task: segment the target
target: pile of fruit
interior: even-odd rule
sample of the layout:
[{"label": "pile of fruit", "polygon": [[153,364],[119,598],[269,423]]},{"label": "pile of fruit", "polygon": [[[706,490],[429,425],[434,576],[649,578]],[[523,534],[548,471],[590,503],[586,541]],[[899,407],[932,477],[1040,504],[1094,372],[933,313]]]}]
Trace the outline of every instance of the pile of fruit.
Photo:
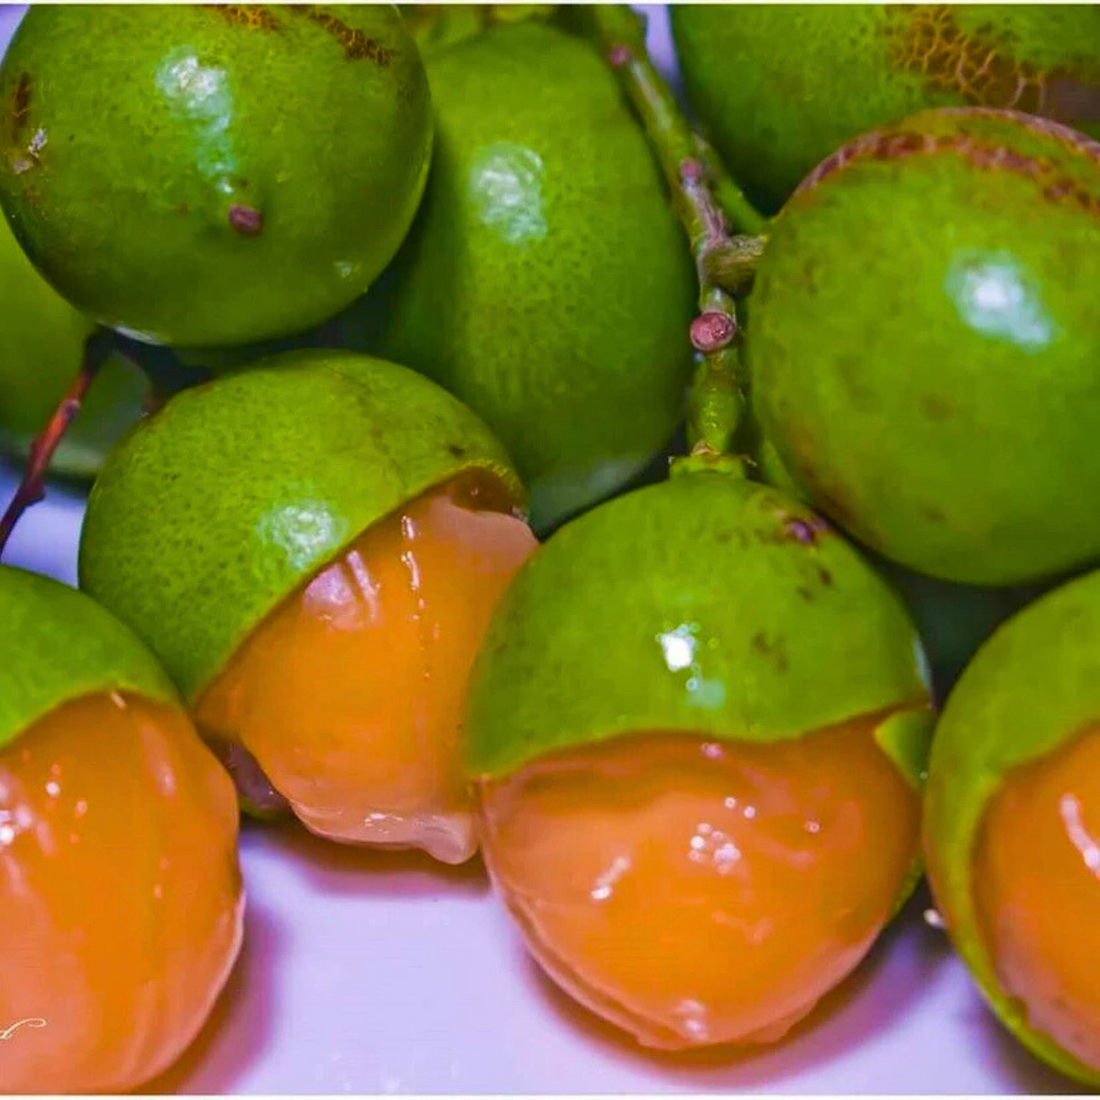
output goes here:
[{"label": "pile of fruit", "polygon": [[533,956],[564,991],[650,1048],[774,1043],[851,974],[926,871],[943,922],[993,1010],[1028,1048],[1079,1083],[1100,1082],[1100,571],[1100,316],[1100,10],[1094,7],[676,7],[671,16],[686,96],[681,104],[649,60],[640,23],[628,8],[210,6],[32,8],[0,66],[0,443],[27,473],[0,526],[2,541],[52,474],[94,480],[81,536],[80,591],[5,565],[0,574],[0,1022],[50,1020],[0,1051],[0,1091],[132,1090],[179,1057],[208,1016],[241,947],[244,897],[236,850],[239,810],[261,819],[289,816],[334,843],[422,849],[445,864],[481,857]]}]

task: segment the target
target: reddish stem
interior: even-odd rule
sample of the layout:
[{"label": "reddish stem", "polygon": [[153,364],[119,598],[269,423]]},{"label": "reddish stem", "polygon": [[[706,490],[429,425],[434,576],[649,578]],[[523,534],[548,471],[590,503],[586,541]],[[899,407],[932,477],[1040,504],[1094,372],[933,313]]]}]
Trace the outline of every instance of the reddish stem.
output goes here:
[{"label": "reddish stem", "polygon": [[104,331],[98,331],[87,339],[85,346],[82,365],[70,388],[61,400],[42,432],[33,441],[20,483],[0,521],[0,553],[1,557],[15,527],[27,509],[45,498],[45,480],[50,464],[70,425],[78,414],[87,392],[107,357],[110,349],[110,336]]}]

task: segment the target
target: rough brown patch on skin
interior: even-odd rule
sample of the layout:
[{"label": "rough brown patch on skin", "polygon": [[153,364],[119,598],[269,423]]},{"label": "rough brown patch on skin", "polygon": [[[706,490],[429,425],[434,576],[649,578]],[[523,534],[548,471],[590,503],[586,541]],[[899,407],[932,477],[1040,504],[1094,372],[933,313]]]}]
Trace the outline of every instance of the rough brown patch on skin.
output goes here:
[{"label": "rough brown patch on skin", "polygon": [[1100,65],[1084,73],[1061,68],[1048,70],[1010,56],[1012,42],[988,24],[968,33],[959,28],[952,5],[900,5],[887,9],[891,17],[885,30],[890,39],[890,60],[901,70],[919,74],[929,91],[960,95],[973,105],[1002,107],[1077,122],[1100,118]]},{"label": "rough brown patch on skin", "polygon": [[466,456],[467,453],[465,448],[458,444],[452,443],[447,446],[448,451],[453,457],[461,459]]},{"label": "rough brown patch on skin", "polygon": [[818,575],[824,587],[832,587],[834,582],[833,574],[824,566],[819,564],[817,568]]},{"label": "rough brown patch on skin", "polygon": [[392,51],[367,36],[359,29],[350,27],[326,9],[313,5],[289,5],[288,10],[305,17],[322,27],[340,43],[348,60],[367,59],[383,67],[389,66],[392,59]]},{"label": "rough brown patch on skin", "polygon": [[[1036,183],[1041,197],[1051,202],[1075,204],[1090,214],[1100,215],[1100,195],[1061,171],[1051,159],[1020,154],[1002,145],[991,144],[965,132],[940,135],[907,131],[873,131],[857,138],[827,158],[801,183],[795,194],[800,195],[810,192],[824,180],[866,159],[882,161],[943,154],[958,155],[980,171],[1002,171],[1031,179]],[[947,108],[940,113],[972,117],[1000,117],[1014,119],[1032,132],[1050,137],[1070,151],[1090,158],[1100,165],[1100,143],[1055,122],[1014,112],[982,108]]]},{"label": "rough brown patch on skin", "polygon": [[203,8],[216,13],[232,25],[248,29],[279,33],[283,30],[270,8],[258,5],[216,4],[203,4]]},{"label": "rough brown patch on skin", "polygon": [[788,660],[781,639],[774,642],[770,641],[763,632],[757,632],[751,640],[754,649],[763,656],[774,663],[779,671],[785,671],[788,667]]},{"label": "rough brown patch on skin", "polygon": [[31,79],[29,73],[24,71],[20,75],[12,94],[10,114],[10,136],[13,143],[19,143],[23,131],[29,122],[31,102]]},{"label": "rough brown patch on skin", "polygon": [[253,208],[239,204],[237,204],[229,208],[228,219],[233,229],[244,235],[253,236],[259,235],[263,228],[263,217],[261,212]]}]

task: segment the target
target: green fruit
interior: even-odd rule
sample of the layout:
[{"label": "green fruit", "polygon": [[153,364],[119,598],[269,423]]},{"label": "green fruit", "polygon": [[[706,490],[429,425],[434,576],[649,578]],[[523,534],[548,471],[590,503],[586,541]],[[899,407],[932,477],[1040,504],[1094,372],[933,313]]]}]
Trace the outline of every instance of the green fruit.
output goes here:
[{"label": "green fruit", "polygon": [[754,415],[781,462],[812,503],[870,547],[917,571],[964,583],[1008,585],[1065,572],[1100,555],[1100,451],[1094,443],[1100,434],[1100,319],[1090,289],[1100,278],[1100,145],[1055,124],[1005,112],[947,109],[921,113],[895,127],[867,135],[838,152],[807,180],[776,221],[757,275],[746,345],[753,386]]},{"label": "green fruit", "polygon": [[154,342],[196,346],[239,344],[272,338],[314,326],[361,295],[393,256],[410,225],[426,179],[431,143],[430,99],[419,53],[392,6],[71,6],[32,8],[18,28],[0,70],[0,201],[34,263],[68,300],[94,318]]},{"label": "green fruit", "polygon": [[[32,439],[40,432],[80,370],[85,342],[97,327],[69,305],[38,275],[0,218],[0,448],[12,456],[26,457]],[[121,355],[113,355],[102,368],[81,410],[53,459],[51,469],[56,473],[79,477],[92,477],[115,440],[141,416],[151,388],[141,370]]]},{"label": "green fruit", "polygon": [[79,566],[81,586],[131,626],[160,658],[189,703],[195,701],[259,622],[322,566],[331,561],[366,528],[407,501],[469,468],[494,471],[518,497],[521,490],[500,444],[470,411],[433,383],[405,368],[345,351],[303,351],[272,357],[241,372],[177,394],[162,410],[145,420],[114,449],[92,491],[82,535]]},{"label": "green fruit", "polygon": [[688,97],[736,178],[770,211],[778,208],[808,171],[844,142],[867,129],[894,122],[923,108],[968,105],[1011,108],[1059,120],[1100,137],[1100,10],[1094,5],[1025,4],[1017,5],[686,5],[670,8],[673,33]]},{"label": "green fruit", "polygon": [[157,663],[130,630],[87,596],[50,579],[9,566],[0,566],[0,653],[0,750],[11,743],[24,731],[63,703],[93,693],[117,691],[138,693],[154,700],[177,703],[174,689]]},{"label": "green fruit", "polygon": [[925,813],[925,845],[935,897],[956,945],[994,1011],[1031,1051],[1062,1072],[1093,1086],[1100,1085],[1100,1074],[1082,1065],[1049,1038],[1028,1028],[1023,1004],[1001,991],[991,957],[982,939],[972,889],[972,862],[976,837],[986,809],[1009,771],[1042,758],[1095,724],[1100,714],[1100,573],[1094,573],[1063,586],[1029,606],[993,635],[964,673],[949,700],[939,724],[931,754]]},{"label": "green fruit", "polygon": [[728,740],[766,742],[789,739],[859,716],[881,714],[876,736],[907,777],[919,785],[932,718],[921,643],[900,599],[846,541],[803,506],[778,492],[725,473],[699,470],[623,496],[562,527],[523,567],[495,614],[472,677],[466,724],[466,761],[471,778],[501,777],[548,753],[644,731],[683,731]]},{"label": "green fruit", "polygon": [[436,125],[435,157],[422,211],[386,285],[348,340],[428,374],[475,410],[500,435],[532,493],[532,523],[542,529],[624,485],[670,439],[679,417],[692,362],[686,331],[692,314],[692,270],[658,168],[610,70],[589,45],[549,26],[529,23],[497,27],[428,58]]}]

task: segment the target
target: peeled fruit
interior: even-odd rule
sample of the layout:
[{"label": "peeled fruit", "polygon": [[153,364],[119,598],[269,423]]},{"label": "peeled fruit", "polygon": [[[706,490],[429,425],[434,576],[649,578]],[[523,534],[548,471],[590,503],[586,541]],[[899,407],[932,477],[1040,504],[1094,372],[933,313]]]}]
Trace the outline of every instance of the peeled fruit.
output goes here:
[{"label": "peeled fruit", "polygon": [[[35,270],[0,217],[0,449],[14,457],[23,458],[80,369],[86,340],[97,330],[95,325],[65,302]],[[102,368],[81,410],[54,457],[51,468],[55,473],[77,477],[90,477],[97,471],[107,450],[124,431],[141,416],[151,388],[140,368],[121,355],[112,355]]]},{"label": "peeled fruit", "polygon": [[671,24],[688,99],[735,176],[765,206],[775,211],[814,165],[861,131],[895,122],[923,108],[967,105],[1015,109],[1060,121],[1100,137],[1100,12],[1091,5],[843,4],[838,5],[688,4],[670,6]]},{"label": "peeled fruit", "polygon": [[119,1092],[137,1087],[166,1069],[196,1037],[227,977],[241,944],[243,897],[236,855],[237,811],[231,782],[194,730],[161,669],[130,632],[87,597],[41,577],[3,566],[0,570],[0,615],[6,627],[0,646],[0,903],[5,923],[0,945],[0,1018],[9,1030],[0,1065],[0,1091]]},{"label": "peeled fruit", "polygon": [[492,875],[535,958],[565,991],[648,1046],[674,1049],[729,1042],[775,1041],[857,966],[912,885],[919,838],[919,784],[932,718],[921,644],[900,600],[840,536],[791,498],[728,473],[696,470],[619,498],[566,525],[522,568],[493,616],[471,683],[464,734],[466,769],[479,794],[483,852]]},{"label": "peeled fruit", "polygon": [[902,565],[943,579],[980,585],[1010,585],[1054,576],[1086,563],[1100,553],[1100,518],[1092,504],[1100,490],[1100,395],[1094,376],[1100,356],[1100,317],[1084,289],[1100,277],[1100,145],[1061,126],[1030,116],[978,109],[941,109],[862,136],[826,160],[805,181],[774,223],[756,279],[747,345],[755,415],[784,468],[810,501],[871,548]]},{"label": "peeled fruit", "polygon": [[996,631],[963,674],[944,709],[931,754],[924,824],[924,842],[930,883],[949,933],[996,1015],[1031,1051],[1058,1070],[1093,1088],[1100,1084],[1100,968],[1096,928],[1100,926],[1100,618],[1100,573],[1092,573],[1048,593]]},{"label": "peeled fruit", "polygon": [[503,448],[472,413],[432,382],[400,366],[348,352],[307,351],[277,356],[175,397],[116,448],[92,492],[81,544],[80,583],[144,637],[177,681],[206,736],[258,765],[270,788],[312,830],[331,839],[389,847],[420,847],[446,862],[461,862],[476,850],[470,802],[457,753],[458,725],[469,670],[491,610],[536,540],[514,511],[522,493]]},{"label": "peeled fruit", "polygon": [[164,8],[76,5],[33,9],[22,19],[0,68],[0,202],[24,248],[48,280],[73,304],[97,320],[149,341],[194,347],[251,343],[305,330],[339,311],[364,292],[391,259],[411,224],[427,175],[431,143],[430,97],[420,57],[395,8],[384,5],[346,6],[181,5]]},{"label": "peeled fruit", "polygon": [[686,335],[693,308],[692,269],[659,170],[615,78],[590,44],[547,25],[524,23],[495,27],[427,58],[437,132],[433,166],[421,212],[391,271],[362,307],[344,320],[344,340],[424,372],[467,403],[501,437],[531,493],[532,524],[541,531],[625,485],[670,441],[680,417],[693,354]]}]

